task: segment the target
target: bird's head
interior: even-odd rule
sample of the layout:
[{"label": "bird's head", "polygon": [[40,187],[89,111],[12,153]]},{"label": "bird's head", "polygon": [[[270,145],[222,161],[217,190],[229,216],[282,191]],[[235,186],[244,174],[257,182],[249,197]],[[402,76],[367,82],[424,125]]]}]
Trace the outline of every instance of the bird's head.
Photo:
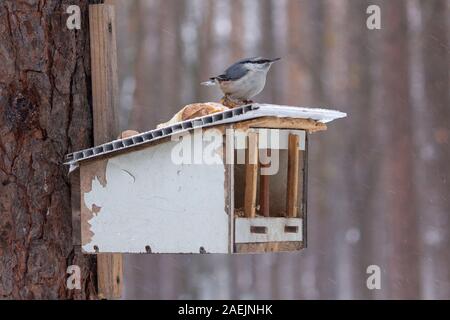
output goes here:
[{"label": "bird's head", "polygon": [[268,59],[260,57],[254,57],[252,58],[246,59],[240,62],[243,64],[250,70],[257,71],[268,71],[271,65],[275,62],[281,59],[282,58]]}]

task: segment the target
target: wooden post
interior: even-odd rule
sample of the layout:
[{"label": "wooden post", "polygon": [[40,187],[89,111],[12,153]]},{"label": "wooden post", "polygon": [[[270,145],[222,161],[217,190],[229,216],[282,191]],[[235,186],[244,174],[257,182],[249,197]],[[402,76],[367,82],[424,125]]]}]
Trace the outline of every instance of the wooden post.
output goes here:
[{"label": "wooden post", "polygon": [[307,248],[307,200],[308,178],[308,143],[309,145],[308,138],[309,140],[307,131],[305,134],[305,149],[303,153],[303,182],[302,180],[303,187],[302,192],[302,212],[301,217],[303,221],[302,225],[303,231],[302,229],[303,235],[303,248]]},{"label": "wooden post", "polygon": [[117,299],[121,298],[122,294],[123,282],[123,259],[122,254],[109,254],[101,253],[97,255],[97,267],[98,289],[98,295],[99,299]]},{"label": "wooden post", "polygon": [[[93,106],[94,134],[94,145],[101,144],[116,138],[119,130],[118,111],[118,82],[116,42],[115,19],[115,15],[114,6],[103,4],[89,5],[90,38],[91,56],[92,84]],[[122,289],[123,269],[122,254],[98,254],[97,259],[98,297],[101,299],[116,299],[121,297]]]},{"label": "wooden post", "polygon": [[[268,175],[263,175],[261,170],[260,179],[260,190],[259,194],[260,210],[260,214],[261,214],[266,217],[269,217],[270,213],[270,204],[269,200],[270,186],[270,176]],[[270,163],[265,163],[267,164],[260,163],[261,169],[270,167]],[[265,150],[267,157],[270,157],[271,153],[271,149],[267,149]]]},{"label": "wooden post", "polygon": [[245,187],[244,202],[244,211],[245,217],[252,218],[256,216],[256,197],[257,187],[258,165],[258,136],[257,132],[249,132],[248,135],[247,158],[246,169]]},{"label": "wooden post", "polygon": [[294,134],[289,134],[288,151],[288,162],[287,185],[287,203],[286,207],[287,213],[287,217],[297,217],[298,213],[298,182],[299,170],[299,137]]}]

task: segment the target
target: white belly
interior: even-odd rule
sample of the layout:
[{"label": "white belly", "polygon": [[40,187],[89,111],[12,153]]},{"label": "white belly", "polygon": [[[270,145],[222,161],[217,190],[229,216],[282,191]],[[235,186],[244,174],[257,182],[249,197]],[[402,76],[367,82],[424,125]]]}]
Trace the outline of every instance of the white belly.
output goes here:
[{"label": "white belly", "polygon": [[220,87],[223,92],[228,95],[233,99],[245,100],[249,100],[253,97],[260,93],[263,89],[265,85],[266,77],[267,72],[256,71],[249,71],[245,76],[238,80],[234,81],[228,81],[220,83]]}]

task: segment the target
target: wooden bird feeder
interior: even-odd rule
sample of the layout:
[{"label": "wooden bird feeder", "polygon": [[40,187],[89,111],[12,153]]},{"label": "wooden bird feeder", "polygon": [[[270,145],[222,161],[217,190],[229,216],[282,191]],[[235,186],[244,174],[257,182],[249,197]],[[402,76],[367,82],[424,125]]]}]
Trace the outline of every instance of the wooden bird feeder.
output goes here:
[{"label": "wooden bird feeder", "polygon": [[308,133],[327,129],[325,123],[347,115],[338,111],[269,105],[252,104],[142,133],[69,154],[66,159],[72,170],[79,167],[80,184],[80,216],[74,221],[83,252],[91,253],[247,253],[300,250],[306,246]]},{"label": "wooden bird feeder", "polygon": [[[120,139],[107,142],[117,136],[118,120],[118,84],[115,19],[113,1],[89,6],[94,136],[95,147],[68,154],[67,159],[71,173],[73,245],[86,253],[97,254],[98,297],[110,299],[120,298],[122,289],[122,253],[238,253],[297,250],[306,247],[306,204],[308,133],[327,129],[325,123],[347,115],[338,111],[253,104],[177,123],[176,116],[164,127],[131,136],[122,135]],[[174,139],[181,135],[182,141],[191,142],[194,161],[187,163],[177,163],[173,151],[185,144]],[[184,147],[183,156],[190,154]]]}]

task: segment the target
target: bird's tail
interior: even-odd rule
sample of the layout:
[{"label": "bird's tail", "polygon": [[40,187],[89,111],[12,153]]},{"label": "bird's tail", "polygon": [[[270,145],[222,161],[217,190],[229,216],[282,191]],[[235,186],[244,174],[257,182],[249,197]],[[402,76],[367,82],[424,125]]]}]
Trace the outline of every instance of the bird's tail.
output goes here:
[{"label": "bird's tail", "polygon": [[216,84],[215,79],[216,78],[210,78],[209,80],[201,83],[201,85],[208,86],[214,86]]}]

